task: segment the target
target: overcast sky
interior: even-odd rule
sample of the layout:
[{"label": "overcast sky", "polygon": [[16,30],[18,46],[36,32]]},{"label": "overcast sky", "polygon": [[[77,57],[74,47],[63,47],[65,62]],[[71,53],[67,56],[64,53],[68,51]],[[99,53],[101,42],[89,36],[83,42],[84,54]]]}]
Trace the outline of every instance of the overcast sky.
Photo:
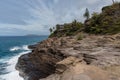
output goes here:
[{"label": "overcast sky", "polygon": [[[84,12],[87,7],[90,11],[90,13],[95,12],[100,12],[102,7],[106,5],[112,4],[112,0],[0,0],[0,36],[6,36],[17,35],[34,34],[45,35],[49,34],[49,28],[52,27],[57,24],[63,23],[67,23],[72,21],[75,19],[80,20],[78,21],[82,21],[84,20],[83,15]],[[116,1],[120,1],[120,0],[116,0]]]}]

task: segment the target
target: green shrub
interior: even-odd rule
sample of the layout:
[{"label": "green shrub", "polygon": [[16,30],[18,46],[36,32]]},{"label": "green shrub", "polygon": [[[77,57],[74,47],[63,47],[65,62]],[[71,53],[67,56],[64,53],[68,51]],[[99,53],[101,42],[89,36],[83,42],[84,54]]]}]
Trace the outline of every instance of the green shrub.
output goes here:
[{"label": "green shrub", "polygon": [[78,36],[77,34],[77,40],[82,40],[84,37],[82,33],[81,32]]},{"label": "green shrub", "polygon": [[73,22],[69,23],[66,24],[66,23],[62,25],[57,24],[56,26],[56,30],[49,36],[52,37],[57,37],[60,36],[58,37],[67,36],[72,36],[76,34],[77,34],[77,32],[81,31],[81,30],[83,27],[83,23],[79,22],[75,20]]},{"label": "green shrub", "polygon": [[120,3],[116,3],[110,6],[107,6],[102,9],[102,13],[98,14],[99,13],[93,13],[93,14],[90,20],[89,21],[90,24],[86,27],[85,28],[85,32],[95,34],[115,34],[119,32],[120,32]]},{"label": "green shrub", "polygon": [[[54,28],[53,31],[49,30],[52,32],[50,36],[51,37],[56,37],[69,36],[73,36],[81,32],[85,32],[95,34],[115,34],[120,32],[120,3],[114,3],[114,4],[102,8],[102,12],[100,13],[93,13],[91,18],[86,20],[84,24],[75,20],[74,21],[70,23],[66,23],[62,25],[57,24],[54,31]],[[84,37],[80,34],[77,38],[77,40],[80,40]],[[87,15],[86,17],[88,18]]]}]

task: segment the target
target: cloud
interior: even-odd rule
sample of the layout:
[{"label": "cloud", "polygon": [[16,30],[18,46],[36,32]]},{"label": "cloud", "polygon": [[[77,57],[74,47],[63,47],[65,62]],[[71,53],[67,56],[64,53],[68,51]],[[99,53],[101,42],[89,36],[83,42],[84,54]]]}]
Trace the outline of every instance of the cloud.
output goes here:
[{"label": "cloud", "polygon": [[[110,0],[82,0],[84,1],[78,0],[23,0],[18,3],[19,2],[15,2],[15,3],[20,5],[17,9],[21,11],[23,13],[21,13],[16,16],[17,18],[10,20],[13,21],[17,21],[18,19],[18,22],[21,21],[25,23],[26,24],[19,24],[7,23],[9,24],[4,23],[0,23],[0,34],[8,34],[12,35],[15,34],[19,35],[30,34],[41,34],[41,35],[45,34],[49,34],[49,28],[55,26],[57,24],[69,23],[75,19],[79,20],[80,21],[84,21],[83,15],[86,8],[88,8],[90,10],[90,14],[91,13],[95,11],[96,12],[100,12],[102,7],[106,5],[112,4],[112,1]],[[23,5],[22,9],[20,9],[20,6],[21,6]],[[24,12],[25,16],[22,16],[21,15],[23,15]],[[7,31],[5,32],[1,31],[3,30]],[[10,14],[12,15],[13,18],[14,16],[14,15]],[[18,16],[20,15],[20,16],[22,17],[17,17]],[[13,0],[11,1],[15,1],[17,0]],[[119,1],[120,1],[120,0],[116,0]],[[14,6],[15,7],[18,5]],[[24,17],[26,16],[27,18]]]}]

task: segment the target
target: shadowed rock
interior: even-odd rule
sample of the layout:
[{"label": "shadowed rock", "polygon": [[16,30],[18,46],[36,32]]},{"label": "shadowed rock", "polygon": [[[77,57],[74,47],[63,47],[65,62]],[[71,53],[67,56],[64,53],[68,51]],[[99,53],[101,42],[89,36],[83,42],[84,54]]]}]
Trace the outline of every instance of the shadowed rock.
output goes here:
[{"label": "shadowed rock", "polygon": [[[44,79],[39,79],[42,80],[111,80],[110,77],[109,77],[107,72],[102,70],[103,69],[98,68],[98,67],[86,65],[86,64],[82,62],[83,61],[79,59],[74,57],[70,57],[66,58],[66,59],[62,61],[57,63],[57,65],[60,65],[56,68],[57,72],[60,71],[58,72],[60,73],[56,73]],[[63,67],[59,66],[61,65],[65,67]]]}]

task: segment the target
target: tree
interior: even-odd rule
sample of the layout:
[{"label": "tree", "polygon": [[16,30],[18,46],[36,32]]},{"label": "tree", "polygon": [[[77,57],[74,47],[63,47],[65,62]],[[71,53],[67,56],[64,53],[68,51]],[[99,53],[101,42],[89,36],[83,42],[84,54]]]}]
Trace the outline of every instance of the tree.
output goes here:
[{"label": "tree", "polygon": [[78,20],[74,20],[72,23],[72,27],[76,27],[77,21]]},{"label": "tree", "polygon": [[60,29],[60,25],[58,23],[56,26],[56,30],[59,30]]},{"label": "tree", "polygon": [[83,16],[86,18],[87,21],[89,18],[90,17],[88,8],[86,8],[86,10]]},{"label": "tree", "polygon": [[114,2],[116,1],[112,0],[113,4],[116,3]]},{"label": "tree", "polygon": [[49,30],[51,34],[53,30],[52,29],[51,27]]}]

